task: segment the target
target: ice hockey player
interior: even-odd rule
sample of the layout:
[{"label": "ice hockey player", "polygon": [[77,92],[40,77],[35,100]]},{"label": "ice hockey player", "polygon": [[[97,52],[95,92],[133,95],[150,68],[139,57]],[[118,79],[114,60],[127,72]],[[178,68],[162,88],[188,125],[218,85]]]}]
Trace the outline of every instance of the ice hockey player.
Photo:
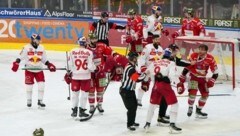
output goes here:
[{"label": "ice hockey player", "polygon": [[40,35],[36,34],[32,34],[31,36],[31,40],[30,44],[25,45],[20,53],[20,56],[15,60],[17,61],[13,62],[12,71],[16,72],[17,71],[19,67],[19,63],[23,60],[25,60],[25,68],[28,70],[25,70],[25,79],[27,98],[27,107],[31,107],[32,105],[32,92],[33,88],[34,80],[35,79],[38,85],[38,103],[39,108],[43,108],[46,106],[43,102],[44,92],[44,85],[45,79],[44,75],[43,70],[41,70],[43,67],[42,63],[43,64],[45,64],[51,72],[55,72],[56,71],[56,67],[51,63],[47,60],[46,53],[44,48],[40,43],[41,39]]},{"label": "ice hockey player", "polygon": [[124,104],[127,110],[127,128],[132,131],[135,131],[139,124],[135,122],[137,107],[137,101],[135,93],[135,90],[136,82],[140,82],[146,78],[146,74],[144,73],[138,73],[135,68],[136,67],[138,54],[135,52],[132,52],[128,53],[128,58],[129,62],[125,68],[123,74],[123,79],[121,83],[122,83],[120,89],[120,94]]},{"label": "ice hockey player", "polygon": [[127,33],[126,38],[126,42],[130,44],[129,51],[132,52],[137,52],[139,55],[142,52],[143,48],[142,39],[143,41],[143,19],[139,16],[137,15],[135,10],[133,9],[129,9],[128,12],[128,16],[126,29]]},{"label": "ice hockey player", "polygon": [[[137,70],[139,73],[144,71],[152,62],[162,58],[163,50],[159,42],[160,40],[160,36],[158,35],[153,35],[153,43],[147,44],[144,48],[141,54],[138,59],[138,65]],[[144,92],[148,91],[150,82],[150,80],[146,81],[144,81],[141,86],[138,90],[138,95],[137,97],[138,101],[138,105],[141,106],[142,106],[142,98],[144,94]]]},{"label": "ice hockey player", "polygon": [[[186,67],[192,65],[193,65],[197,62],[195,61],[190,61],[192,62],[187,61],[183,61],[182,59],[179,51],[179,47],[175,44],[171,44],[164,50],[170,50],[172,52],[171,55],[170,60],[174,62],[177,65],[175,66]],[[167,108],[167,104],[166,101],[164,97],[162,97],[159,107],[159,113],[158,118],[157,122],[158,120],[158,125],[163,126],[165,126],[169,124],[169,117],[170,116],[166,115]],[[175,79],[174,77],[171,81],[173,84],[173,82],[175,83],[174,79]]]},{"label": "ice hockey player", "polygon": [[177,98],[172,88],[171,89],[171,84],[170,77],[171,79],[174,74],[175,70],[175,64],[174,62],[170,60],[171,55],[171,51],[169,50],[165,50],[164,53],[163,58],[155,61],[150,65],[146,71],[149,71],[151,77],[154,77],[153,81],[154,83],[152,90],[150,99],[150,103],[148,111],[146,125],[145,123],[144,129],[148,132],[154,112],[154,111],[158,106],[160,103],[162,98],[164,97],[168,105],[171,105],[170,116],[170,124],[169,128],[171,133],[179,133],[181,132],[181,128],[176,127],[175,124],[177,118],[178,110],[178,103]]},{"label": "ice hockey player", "polygon": [[[183,69],[182,74],[179,78],[180,82],[177,85],[177,89],[179,94],[182,94],[184,91],[184,83],[186,80],[186,75],[189,71],[190,73],[190,80],[188,84],[188,93],[189,91],[188,97],[189,95],[188,102],[189,108],[187,114],[189,117],[191,116],[193,111],[193,107],[196,97],[198,90],[200,91],[201,96],[198,102],[198,106],[196,106],[196,117],[199,118],[207,118],[207,113],[202,112],[202,108],[204,107],[209,95],[209,88],[213,87],[216,79],[217,79],[218,75],[218,68],[216,62],[214,58],[211,54],[207,53],[208,49],[207,45],[202,44],[198,46],[199,52],[195,52],[191,54],[190,55],[190,61],[196,61],[196,64]],[[206,80],[206,76],[208,72],[209,68],[213,74],[211,78]]]},{"label": "ice hockey player", "polygon": [[143,34],[144,42],[143,44],[145,45],[149,43],[150,43],[154,42],[152,40],[152,36],[155,35],[159,35],[161,38],[161,34],[165,34],[163,35],[167,36],[169,35],[169,31],[168,30],[164,30],[162,25],[162,21],[161,12],[162,14],[161,7],[159,6],[153,6],[152,9],[152,15],[148,16],[146,23],[146,25],[143,29]]},{"label": "ice hockey player", "polygon": [[194,17],[194,10],[191,8],[186,8],[184,11],[185,18],[183,19],[181,29],[180,29],[172,34],[172,38],[175,38],[179,36],[205,36],[205,30],[204,26],[200,20],[199,18]]},{"label": "ice hockey player", "polygon": [[106,59],[107,58],[113,54],[114,52],[111,48],[104,43],[100,42],[97,42],[97,36],[91,33],[89,35],[89,40],[90,40],[87,46],[87,49],[91,50],[93,52],[94,58],[94,63],[96,67],[96,69],[91,75],[91,88],[89,92],[89,100],[90,108],[89,112],[92,113],[95,107],[95,91],[96,93],[96,97],[98,105],[97,110],[101,113],[105,112],[104,111],[102,107],[104,90],[107,84],[106,81],[106,72],[104,71],[104,67]]},{"label": "ice hockey player", "polygon": [[[68,61],[70,68],[69,66],[69,71],[65,74],[64,78],[67,84],[71,83],[72,97],[72,112],[71,116],[73,117],[77,117],[79,100],[80,99],[79,113],[79,117],[85,117],[89,116],[86,112],[85,114],[87,100],[91,86],[91,72],[93,72],[96,68],[93,61],[93,54],[90,50],[85,48],[87,44],[87,38],[83,36],[78,39],[78,41],[79,47],[77,47],[73,49],[69,52],[69,57]],[[79,99],[79,95],[81,91],[81,95]]]},{"label": "ice hockey player", "polygon": [[110,79],[113,81],[120,81],[122,80],[123,72],[124,69],[128,62],[128,59],[124,56],[120,54],[116,53],[112,54],[114,55],[108,57],[108,59],[107,59],[104,67],[104,71],[108,73],[110,73]]}]

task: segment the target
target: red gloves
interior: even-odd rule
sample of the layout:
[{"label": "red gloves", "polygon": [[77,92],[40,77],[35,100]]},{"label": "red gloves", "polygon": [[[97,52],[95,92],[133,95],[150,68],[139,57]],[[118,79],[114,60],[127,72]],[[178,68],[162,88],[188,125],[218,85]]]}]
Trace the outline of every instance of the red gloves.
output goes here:
[{"label": "red gloves", "polygon": [[180,75],[179,79],[180,81],[180,82],[184,83],[186,80],[186,76]]},{"label": "red gloves", "polygon": [[17,71],[19,67],[19,63],[15,61],[14,63],[13,61],[12,71],[15,72]]},{"label": "red gloves", "polygon": [[127,35],[126,38],[126,43],[130,43],[134,40],[133,39],[131,35]]},{"label": "red gloves", "polygon": [[141,85],[142,83],[141,88],[144,92],[148,91],[150,83],[150,81],[142,81]]},{"label": "red gloves", "polygon": [[184,93],[185,90],[184,83],[186,80],[186,76],[180,75],[179,79],[180,81],[177,85],[177,90],[178,94],[180,94]]},{"label": "red gloves", "polygon": [[68,84],[70,84],[72,80],[72,73],[66,73],[64,77],[65,82]]},{"label": "red gloves", "polygon": [[166,36],[170,35],[169,34],[169,32],[166,28],[166,30],[163,30],[162,33]]},{"label": "red gloves", "polygon": [[178,94],[183,94],[185,90],[184,84],[181,82],[180,81],[177,85],[177,90]]},{"label": "red gloves", "polygon": [[147,67],[145,66],[141,66],[141,72],[144,73],[147,69]]},{"label": "red gloves", "polygon": [[104,66],[100,65],[99,65],[97,66],[96,67],[96,71],[95,69],[96,72],[103,71],[104,70]]},{"label": "red gloves", "polygon": [[49,63],[47,66],[50,71],[51,72],[55,72],[56,70],[55,64],[54,66],[52,63]]},{"label": "red gloves", "polygon": [[179,36],[180,35],[176,32],[172,34],[172,38],[175,38]]},{"label": "red gloves", "polygon": [[214,78],[210,78],[207,82],[207,87],[210,88],[214,86],[215,80]]}]

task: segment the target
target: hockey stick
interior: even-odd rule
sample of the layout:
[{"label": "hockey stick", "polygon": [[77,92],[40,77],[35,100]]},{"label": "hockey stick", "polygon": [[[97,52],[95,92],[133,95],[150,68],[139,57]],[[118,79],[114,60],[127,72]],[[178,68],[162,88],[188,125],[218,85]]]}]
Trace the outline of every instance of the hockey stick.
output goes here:
[{"label": "hockey stick", "polygon": [[[90,116],[89,116],[85,118],[80,119],[80,122],[82,122],[90,120],[93,116],[96,110],[100,104],[99,102],[94,108],[94,109]],[[103,96],[104,95],[109,85],[111,79],[109,77],[108,82],[103,92]],[[103,97],[102,98],[103,100]]]},{"label": "hockey stick", "polygon": [[129,43],[126,48],[125,55],[126,57],[129,49],[130,43]]},{"label": "hockey stick", "polygon": [[[47,68],[23,68],[20,70],[50,70]],[[56,70],[66,70],[66,68],[56,68]]]},{"label": "hockey stick", "polygon": [[[69,70],[68,57],[68,52],[66,50],[66,59],[67,67],[66,71],[67,69],[67,73],[68,75],[70,71]],[[68,95],[67,100],[70,100],[70,95],[71,97],[70,90],[70,84],[68,84],[69,97]]]},{"label": "hockey stick", "polygon": [[[209,96],[233,96],[235,95],[229,94],[209,94]],[[176,97],[188,97],[188,95],[179,95]],[[199,94],[197,95],[195,96],[202,96]]]}]

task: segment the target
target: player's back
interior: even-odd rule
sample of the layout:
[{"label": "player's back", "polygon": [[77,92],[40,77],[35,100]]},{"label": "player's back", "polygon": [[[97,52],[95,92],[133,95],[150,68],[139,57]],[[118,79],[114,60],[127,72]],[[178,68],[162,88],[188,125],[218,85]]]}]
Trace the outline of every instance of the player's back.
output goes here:
[{"label": "player's back", "polygon": [[90,49],[80,48],[75,48],[70,51],[70,56],[71,70],[73,74],[73,79],[90,79],[91,72],[88,68],[88,63],[92,63],[93,62],[89,61],[89,58],[93,56],[92,51],[88,50]]},{"label": "player's back", "polygon": [[148,69],[149,69],[152,80],[153,78],[157,73],[161,73],[163,77],[169,77],[171,79],[173,78],[175,70],[175,64],[174,62],[169,60],[170,59],[159,59],[161,60],[157,60],[152,63],[149,67]]}]

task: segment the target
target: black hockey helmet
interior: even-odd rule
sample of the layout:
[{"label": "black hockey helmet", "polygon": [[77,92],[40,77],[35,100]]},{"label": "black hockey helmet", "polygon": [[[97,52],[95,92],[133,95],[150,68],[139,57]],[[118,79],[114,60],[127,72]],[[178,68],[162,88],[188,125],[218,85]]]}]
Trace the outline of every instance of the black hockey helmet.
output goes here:
[{"label": "black hockey helmet", "polygon": [[171,44],[167,47],[169,48],[173,51],[177,50],[178,49],[180,48],[175,44]]},{"label": "black hockey helmet", "polygon": [[101,13],[101,16],[102,18],[109,17],[109,14],[105,11]]},{"label": "black hockey helmet", "polygon": [[133,61],[133,59],[138,57],[138,54],[135,52],[129,52],[128,55],[128,59],[131,61]]}]

